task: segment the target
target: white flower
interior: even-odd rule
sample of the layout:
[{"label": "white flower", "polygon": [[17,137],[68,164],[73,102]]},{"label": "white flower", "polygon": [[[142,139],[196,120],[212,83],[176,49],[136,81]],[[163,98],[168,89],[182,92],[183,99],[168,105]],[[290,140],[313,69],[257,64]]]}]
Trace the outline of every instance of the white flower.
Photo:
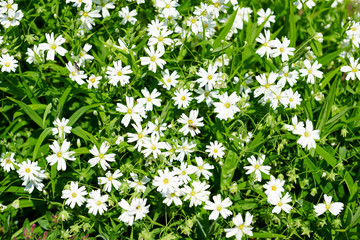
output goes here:
[{"label": "white flower", "polygon": [[237,240],[238,240],[242,239],[243,235],[247,234],[245,235],[253,236],[253,232],[252,231],[253,227],[250,226],[252,221],[253,217],[249,212],[246,212],[245,217],[245,222],[244,222],[242,217],[241,214],[239,214],[232,219],[234,220],[232,220],[236,227],[224,229],[224,230],[226,233],[226,237],[229,238],[233,236],[235,236]]},{"label": "white flower", "polygon": [[55,140],[51,146],[50,144],[50,148],[53,150],[54,154],[47,157],[46,159],[52,167],[55,163],[58,163],[57,168],[58,171],[62,170],[65,171],[66,169],[66,164],[65,159],[68,160],[73,161],[77,159],[73,156],[72,155],[76,153],[73,151],[68,151],[70,147],[70,142],[69,142],[65,139],[60,148],[59,142]]},{"label": "white flower", "polygon": [[75,81],[80,85],[84,84],[86,82],[82,79],[86,79],[88,75],[84,74],[84,71],[81,71],[76,68],[71,62],[68,62],[66,65],[67,69],[70,71],[69,78],[73,81]]},{"label": "white flower", "polygon": [[110,14],[108,10],[109,9],[113,9],[115,8],[115,4],[114,3],[109,1],[110,0],[92,0],[93,2],[94,3],[100,5],[96,7],[99,9],[101,9],[103,19],[104,18],[105,18],[109,16],[110,16]]},{"label": "white flower", "polygon": [[171,30],[167,30],[166,26],[165,28],[161,30],[155,31],[152,34],[152,36],[149,40],[148,45],[153,45],[157,44],[157,49],[158,49],[164,52],[165,51],[164,44],[167,45],[171,45],[173,42],[174,41],[170,38],[168,36],[173,33]]},{"label": "white flower", "polygon": [[33,181],[37,181],[38,179],[38,175],[41,169],[38,165],[38,162],[31,162],[28,158],[28,160],[18,164],[19,169],[17,170],[17,174],[18,172],[20,178],[24,178],[22,179],[26,182]]},{"label": "white flower", "polygon": [[48,50],[46,60],[54,60],[55,58],[55,53],[56,51],[59,55],[64,56],[66,52],[68,51],[59,45],[62,45],[66,40],[61,36],[63,35],[59,35],[55,40],[54,37],[54,33],[52,32],[51,34],[47,34],[47,32],[45,35],[48,43],[41,43],[39,46],[40,49],[46,51],[44,50]]},{"label": "white flower", "polygon": [[205,89],[205,90],[202,88],[198,88],[195,92],[200,95],[194,98],[197,100],[197,103],[200,103],[204,101],[205,100],[208,107],[210,107],[214,102],[212,98],[214,98],[218,99],[219,97],[218,93],[220,92],[217,90],[210,91],[208,86],[206,84]]},{"label": "white flower", "polygon": [[92,62],[91,61],[95,58],[89,54],[88,53],[92,47],[92,45],[87,43],[86,43],[83,48],[80,48],[80,51],[78,56],[74,56],[74,55],[72,52],[71,56],[73,60],[78,60],[79,67],[80,66],[85,66],[85,62],[88,61]]},{"label": "white flower", "polygon": [[93,167],[97,164],[100,163],[100,164],[104,171],[108,168],[110,168],[110,164],[109,166],[108,162],[114,162],[115,160],[115,154],[105,154],[109,148],[110,146],[110,145],[107,141],[103,142],[99,151],[96,146],[95,144],[92,149],[89,150],[91,154],[92,154],[96,157],[90,159],[88,162],[92,165],[90,166]]},{"label": "white flower", "polygon": [[[175,167],[174,166],[173,171],[178,177],[178,178],[182,184],[187,184],[191,179],[189,175],[194,173],[196,172],[198,168],[192,165],[190,165],[188,166],[186,162],[181,162],[180,168]],[[210,174],[211,176],[211,173]]]},{"label": "white flower", "polygon": [[273,12],[272,10],[268,8],[265,13],[264,9],[261,8],[257,13],[258,17],[259,16],[257,20],[258,25],[260,25],[264,22],[267,22],[264,24],[264,28],[269,28],[271,27],[270,22],[275,23],[275,15],[271,15],[273,14]]},{"label": "white flower", "polygon": [[250,162],[251,166],[245,166],[244,169],[249,170],[245,173],[248,174],[250,174],[254,172],[255,176],[255,180],[261,182],[262,178],[261,176],[261,172],[262,172],[268,175],[271,167],[269,166],[264,166],[263,163],[265,159],[265,155],[262,154],[262,155],[258,157],[258,159],[255,158],[255,156],[252,156],[246,159]]},{"label": "white flower", "polygon": [[144,144],[144,148],[146,148],[141,152],[143,153],[145,157],[147,157],[151,154],[153,154],[153,157],[156,159],[161,152],[160,149],[162,149],[166,148],[166,146],[165,142],[159,142],[159,136],[155,135],[153,135],[152,134],[151,139],[147,139]]},{"label": "white flower", "polygon": [[300,94],[296,91],[295,94],[291,88],[289,89],[288,89],[284,92],[287,97],[282,103],[285,107],[286,106],[289,104],[290,109],[291,108],[296,109],[297,106],[301,104],[302,99]]},{"label": "white flower", "polygon": [[188,107],[190,103],[193,98],[190,96],[193,94],[186,89],[180,89],[180,91],[177,91],[173,94],[176,96],[172,98],[175,102],[175,106],[178,106],[179,109],[183,107],[186,108]]},{"label": "white flower", "polygon": [[214,166],[209,164],[209,163],[204,162],[202,158],[200,157],[195,157],[196,163],[197,163],[197,167],[195,173],[196,174],[198,178],[202,175],[208,180],[211,175],[212,177],[212,173],[209,171],[208,170],[214,169]]},{"label": "white flower", "polygon": [[188,143],[188,139],[186,138],[182,138],[181,141],[182,141],[182,145],[177,145],[175,152],[180,153],[177,157],[176,159],[180,161],[183,161],[185,156],[188,156],[190,159],[191,153],[195,150],[192,150],[196,147],[196,143],[195,145],[194,141]]},{"label": "white flower", "polygon": [[134,206],[129,204],[126,200],[122,199],[120,199],[122,200],[118,203],[120,207],[124,209],[125,211],[117,218],[121,221],[127,223],[131,226],[133,225],[134,219],[135,218],[134,216],[136,212],[136,210]]},{"label": "white flower", "polygon": [[0,14],[0,22],[3,26],[5,29],[10,27],[11,26],[16,26],[20,25],[20,21],[21,21],[24,15],[22,11],[20,10],[16,10],[18,11],[11,11],[7,13],[9,14]]},{"label": "white flower", "polygon": [[179,189],[177,189],[172,192],[169,192],[163,193],[163,197],[166,198],[162,201],[168,206],[169,206],[174,202],[176,206],[178,206],[182,205],[182,201],[181,201],[180,197],[182,194],[181,190]]},{"label": "white flower", "polygon": [[121,185],[121,184],[117,179],[123,175],[120,171],[120,170],[117,169],[113,174],[109,171],[106,173],[105,177],[98,177],[99,184],[105,184],[104,189],[104,191],[111,192],[112,184],[117,191]]},{"label": "white flower", "polygon": [[279,74],[280,79],[277,84],[283,87],[284,87],[287,81],[289,83],[291,87],[297,82],[298,76],[298,72],[295,70],[294,70],[290,72],[288,66],[285,66]]},{"label": "white flower", "polygon": [[53,123],[55,127],[56,128],[52,128],[53,135],[59,134],[60,137],[65,136],[65,132],[66,133],[70,134],[71,132],[72,127],[67,125],[69,121],[69,119],[63,118],[62,117],[61,122],[59,118],[57,118]]},{"label": "white flower", "polygon": [[158,172],[159,176],[155,176],[153,181],[152,184],[157,187],[157,191],[163,193],[169,192],[173,192],[178,188],[179,184],[179,180],[175,172],[171,171],[170,173],[168,168],[167,167],[164,171],[160,170],[158,170]]},{"label": "white flower", "polygon": [[276,57],[281,55],[282,61],[283,62],[288,61],[289,59],[288,55],[293,56],[294,54],[295,48],[289,47],[290,43],[290,40],[285,37],[282,43],[281,43],[279,39],[277,39],[273,40],[269,43],[271,47],[276,48],[272,50],[272,57]]},{"label": "white flower", "polygon": [[297,129],[294,130],[293,133],[301,136],[298,140],[297,143],[301,145],[304,149],[306,146],[309,151],[312,148],[316,148],[316,144],[315,140],[320,140],[319,133],[320,130],[313,130],[313,126],[312,122],[308,119],[307,118],[305,128],[301,128]]},{"label": "white flower", "polygon": [[106,211],[107,211],[107,207],[106,202],[108,199],[108,195],[101,195],[101,193],[100,189],[97,190],[91,190],[93,191],[89,194],[90,198],[90,199],[87,200],[87,204],[86,207],[89,208],[89,213],[92,213],[93,215],[97,215],[98,212],[101,216],[105,210]]},{"label": "white flower", "polygon": [[13,58],[15,57],[8,55],[10,54],[3,54],[0,58],[0,65],[2,65],[2,67],[1,71],[4,72],[15,72],[18,65],[18,61]]},{"label": "white flower", "polygon": [[209,65],[208,70],[209,71],[207,71],[202,68],[201,67],[198,73],[197,71],[197,74],[200,78],[196,80],[200,85],[200,87],[207,86],[208,86],[209,90],[212,90],[214,85],[217,83],[215,82],[219,79],[219,75],[220,74],[216,73],[217,69],[217,67],[212,65]]},{"label": "white flower", "polygon": [[130,76],[126,75],[132,73],[131,67],[129,66],[122,67],[122,61],[121,60],[117,61],[113,61],[114,67],[107,67],[107,71],[106,74],[107,74],[109,79],[111,80],[108,82],[114,86],[117,86],[119,81],[120,81],[121,86],[123,86],[129,83]]},{"label": "white flower", "polygon": [[96,20],[93,18],[100,18],[101,16],[98,9],[91,11],[92,5],[90,4],[85,6],[83,11],[79,11],[80,19],[80,20],[82,24],[80,28],[91,30],[95,24],[94,20]]},{"label": "white flower", "polygon": [[295,114],[292,118],[292,125],[286,124],[284,126],[288,131],[292,131],[293,132],[295,130],[303,129],[304,127],[304,123],[302,122],[298,122],[297,116]]},{"label": "white flower", "polygon": [[321,203],[313,207],[317,215],[318,216],[322,214],[328,210],[329,211],[334,215],[336,216],[343,210],[344,206],[344,204],[340,202],[332,202],[332,196],[327,196],[329,195],[324,194],[324,197],[325,203]]},{"label": "white flower", "polygon": [[270,40],[270,31],[268,30],[264,30],[265,36],[261,33],[259,35],[257,39],[256,37],[256,41],[263,45],[255,52],[261,57],[263,57],[265,54],[265,52],[268,59],[270,55],[271,57],[272,50],[269,44]]},{"label": "white flower", "polygon": [[121,24],[125,25],[128,22],[130,22],[133,26],[137,20],[134,16],[138,15],[135,9],[130,12],[128,6],[125,7],[123,7],[119,13],[119,17],[123,18],[121,22]]},{"label": "white flower", "polygon": [[134,98],[132,97],[127,97],[126,95],[126,105],[128,106],[122,105],[124,104],[117,103],[117,107],[116,110],[123,113],[127,113],[126,114],[122,119],[121,123],[126,127],[128,126],[131,119],[133,119],[137,124],[141,123],[142,119],[141,115],[145,114],[144,113],[144,108],[142,104],[138,104],[134,106]]},{"label": "white flower", "polygon": [[161,101],[163,100],[156,98],[158,97],[162,94],[156,90],[156,88],[150,93],[146,88],[141,90],[142,94],[143,94],[144,98],[142,98],[138,99],[139,104],[141,104],[145,105],[145,110],[148,111],[152,111],[153,109],[153,105],[160,107],[161,105]]},{"label": "white flower", "polygon": [[304,62],[306,69],[300,69],[301,76],[305,77],[306,75],[307,77],[307,83],[315,84],[315,77],[322,79],[323,75],[322,71],[317,70],[323,65],[317,62],[319,61],[315,61],[313,65],[311,65],[310,61],[306,59]]},{"label": "white flower", "polygon": [[237,96],[236,92],[233,92],[229,97],[227,92],[226,91],[223,95],[219,95],[219,101],[221,102],[215,102],[213,103],[215,107],[214,112],[218,113],[216,117],[222,120],[233,119],[235,114],[241,110],[236,106],[236,103],[240,101],[242,97]]},{"label": "white flower", "polygon": [[275,205],[274,210],[273,208],[272,213],[280,213],[282,209],[284,212],[289,213],[292,208],[288,203],[292,201],[291,197],[288,192],[282,198],[278,195],[273,195],[268,198],[268,202],[273,205]]},{"label": "white flower", "polygon": [[359,59],[356,59],[355,61],[354,57],[350,57],[350,66],[342,66],[340,70],[342,72],[347,72],[346,80],[352,79],[350,80],[355,80],[355,75],[359,81],[360,79],[360,64],[358,63]]},{"label": "white flower", "polygon": [[214,202],[208,201],[206,201],[206,206],[205,204],[204,209],[208,210],[212,210],[212,212],[209,217],[209,220],[216,220],[218,217],[220,213],[225,220],[228,216],[232,215],[232,212],[226,208],[231,206],[232,204],[232,202],[228,197],[221,201],[221,195],[219,194],[215,196],[213,196],[213,198]]},{"label": "white flower", "polygon": [[183,193],[184,191],[185,196],[184,200],[186,201],[186,200],[190,199],[190,202],[189,207],[201,205],[203,202],[207,201],[209,197],[210,191],[205,191],[211,186],[205,183],[207,182],[193,181],[192,184],[192,188],[186,185],[182,189]]},{"label": "white flower", "polygon": [[264,94],[264,100],[267,101],[272,96],[272,92],[273,92],[280,87],[279,86],[275,84],[277,77],[278,79],[278,74],[273,72],[271,72],[268,77],[267,79],[266,76],[264,73],[260,75],[256,76],[256,80],[262,85],[256,89],[255,89],[254,93],[254,97],[257,97],[261,95],[262,94]]},{"label": "white flower", "polygon": [[266,189],[265,193],[268,197],[269,198],[275,196],[281,196],[284,190],[283,186],[285,182],[284,180],[276,179],[275,178],[272,174],[270,177],[270,181],[269,181],[264,185],[262,186]]},{"label": "white flower", "polygon": [[164,50],[160,49],[158,49],[155,51],[153,46],[150,46],[148,50],[148,48],[145,48],[146,53],[150,56],[148,57],[142,57],[140,58],[141,62],[141,65],[149,65],[149,70],[154,72],[155,73],[157,68],[157,64],[162,70],[163,68],[163,67],[166,63],[167,62],[160,58],[163,56],[164,52]]},{"label": "white flower", "polygon": [[44,58],[44,52],[36,45],[34,45],[33,49],[29,48],[27,49],[27,53],[26,53],[28,57],[26,61],[27,62],[30,64],[34,63],[37,64],[40,62],[38,61],[42,62]]},{"label": "white flower", "polygon": [[97,77],[93,74],[88,78],[87,83],[88,81],[88,89],[91,89],[93,87],[97,89],[98,88],[98,84],[101,82],[99,81],[103,78],[100,76]]},{"label": "white flower", "polygon": [[15,170],[14,164],[16,160],[14,158],[15,153],[11,153],[7,152],[2,154],[0,159],[1,167],[3,167],[4,171],[9,172],[11,171],[9,170]]},{"label": "white flower", "polygon": [[150,180],[151,179],[146,176],[142,176],[144,177],[140,180],[137,174],[135,173],[130,173],[130,175],[133,181],[129,180],[127,180],[128,183],[131,188],[134,188],[135,192],[140,192],[144,193],[146,189],[145,183],[146,185]]},{"label": "white flower", "polygon": [[137,133],[136,134],[132,133],[128,133],[128,141],[126,141],[130,143],[136,141],[137,142],[135,146],[133,147],[136,149],[140,152],[143,145],[148,138],[147,136],[150,132],[150,130],[146,128],[143,130],[141,125],[139,124],[132,124]]},{"label": "white flower", "polygon": [[70,206],[70,208],[74,208],[76,204],[80,207],[82,206],[82,204],[87,200],[83,196],[88,194],[86,191],[85,186],[78,187],[78,182],[71,182],[70,185],[70,189],[65,189],[62,191],[62,195],[61,198],[66,199],[67,199],[65,203],[65,204]]},{"label": "white flower", "polygon": [[135,219],[133,220],[140,220],[144,218],[149,211],[149,205],[146,205],[147,199],[135,198],[133,198],[131,204],[131,206],[135,209]]},{"label": "white flower", "polygon": [[167,69],[163,72],[162,73],[162,80],[164,81],[159,81],[159,85],[165,86],[164,87],[168,90],[172,89],[170,88],[176,86],[178,81],[176,80],[180,77],[177,72],[178,71],[174,71],[170,74],[168,69]]},{"label": "white flower", "polygon": [[209,154],[209,157],[218,158],[216,157],[222,158],[226,154],[224,153],[225,147],[223,147],[222,143],[218,143],[218,141],[214,141],[216,142],[210,142],[210,145],[207,145],[206,148],[206,152],[210,153]]},{"label": "white flower", "polygon": [[179,131],[186,135],[190,132],[190,133],[192,137],[200,133],[200,130],[197,128],[204,126],[203,119],[203,117],[197,118],[199,111],[197,110],[191,110],[188,118],[184,113],[183,113],[178,121],[180,123],[185,124]]}]

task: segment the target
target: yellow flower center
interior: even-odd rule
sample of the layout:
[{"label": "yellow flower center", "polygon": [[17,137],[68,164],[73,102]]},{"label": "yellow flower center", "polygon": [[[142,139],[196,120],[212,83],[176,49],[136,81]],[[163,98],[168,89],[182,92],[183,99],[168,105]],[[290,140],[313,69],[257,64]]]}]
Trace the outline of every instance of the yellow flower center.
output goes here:
[{"label": "yellow flower center", "polygon": [[277,187],[276,186],[272,186],[271,190],[272,188],[272,191],[276,191],[277,189]]},{"label": "yellow flower center", "polygon": [[219,7],[219,3],[217,1],[214,5],[215,8],[218,8]]},{"label": "yellow flower center", "polygon": [[282,202],[279,202],[277,205],[281,207],[283,205]]},{"label": "yellow flower center", "polygon": [[211,94],[209,92],[205,92],[204,95],[206,97],[207,97]]},{"label": "yellow flower center", "polygon": [[70,73],[73,75],[71,76],[75,76],[76,74],[76,72],[74,71]]},{"label": "yellow flower center", "polygon": [[207,15],[207,11],[206,10],[202,12],[202,15],[205,16]]},{"label": "yellow flower center", "polygon": [[99,207],[101,205],[101,201],[97,200],[99,201],[96,201],[96,203]]},{"label": "yellow flower center", "polygon": [[87,17],[89,15],[88,12],[84,12],[83,15],[85,17]]},{"label": "yellow flower center", "polygon": [[168,4],[167,3],[165,7],[167,8],[170,8],[170,5]]},{"label": "yellow flower center", "polygon": [[109,181],[112,181],[113,179],[112,175],[111,177],[110,175],[108,178]]},{"label": "yellow flower center", "polygon": [[31,171],[31,169],[30,168],[26,168],[25,171],[26,173],[30,173]]},{"label": "yellow flower center", "polygon": [[353,73],[354,71],[354,73],[358,71],[358,69],[357,68],[353,68],[352,71]]},{"label": "yellow flower center", "polygon": [[223,105],[227,108],[230,108],[231,104],[230,106],[230,103],[226,103]]},{"label": "yellow flower center", "polygon": [[268,83],[266,84],[265,85],[266,90],[267,89],[270,88],[270,84]]},{"label": "yellow flower center", "polygon": [[152,100],[151,96],[150,98],[149,96],[147,99],[148,102],[151,102]]},{"label": "yellow flower center", "polygon": [[308,71],[309,74],[312,74],[312,70],[310,68]]},{"label": "yellow flower center", "polygon": [[169,182],[169,181],[166,177],[163,181],[164,184],[168,184]]},{"label": "yellow flower center", "polygon": [[10,67],[10,62],[5,62],[4,66],[5,64],[5,67]]},{"label": "yellow flower center", "polygon": [[127,112],[128,114],[132,114],[132,109],[128,109]]},{"label": "yellow flower center", "polygon": [[216,153],[218,152],[218,149],[214,149],[213,152]]},{"label": "yellow flower center", "polygon": [[76,193],[72,193],[72,197],[75,198],[77,197],[77,194]]},{"label": "yellow flower center", "polygon": [[181,172],[182,175],[186,175],[186,172],[184,171]]},{"label": "yellow flower center", "polygon": [[51,47],[51,49],[55,50],[57,47],[55,44],[52,44]]},{"label": "yellow flower center", "polygon": [[266,42],[262,45],[266,47],[267,47],[268,43],[269,42]]},{"label": "yellow flower center", "polygon": [[141,133],[139,133],[138,136],[139,139],[143,138],[143,134]]},{"label": "yellow flower center", "polygon": [[95,83],[95,78],[90,78],[90,82],[93,83]]},{"label": "yellow flower center", "polygon": [[276,97],[277,100],[280,100],[281,98],[280,94],[279,96],[278,94]]},{"label": "yellow flower center", "polygon": [[292,98],[289,98],[289,101],[292,102],[294,101],[294,98],[290,97]]},{"label": "yellow flower center", "polygon": [[284,73],[285,78],[286,77],[289,77],[289,73]]},{"label": "yellow flower center", "polygon": [[326,203],[326,206],[325,206],[327,210],[329,210],[331,206],[332,205],[327,205]]},{"label": "yellow flower center", "polygon": [[7,159],[6,160],[6,164],[11,164],[12,163],[10,159],[11,158]]},{"label": "yellow flower center", "polygon": [[191,125],[193,124],[193,120],[188,120],[188,124]]},{"label": "yellow flower center", "polygon": [[161,42],[165,39],[161,36],[159,36],[158,39],[159,42]]},{"label": "yellow flower center", "polygon": [[118,71],[117,74],[118,76],[122,76],[123,75],[122,71]]},{"label": "yellow flower center", "polygon": [[282,46],[280,49],[280,52],[284,52],[284,48]]},{"label": "yellow flower center", "polygon": [[171,81],[171,79],[169,78],[166,80],[169,84]]},{"label": "yellow flower center", "polygon": [[156,146],[153,144],[151,148],[152,150],[156,150]]},{"label": "yellow flower center", "polygon": [[8,3],[6,6],[7,9],[9,9],[13,6],[12,5]]},{"label": "yellow flower center", "polygon": [[156,126],[154,130],[157,131],[159,130],[158,126]]},{"label": "yellow flower center", "polygon": [[104,154],[100,153],[99,156],[100,159],[103,159],[104,158]]},{"label": "yellow flower center", "polygon": [[85,53],[81,51],[80,54],[81,58],[82,57],[86,54]]},{"label": "yellow flower center", "polygon": [[130,17],[128,14],[126,17],[127,20],[131,18]]},{"label": "yellow flower center", "polygon": [[310,133],[309,132],[305,132],[304,135],[305,137],[309,137],[310,135]]},{"label": "yellow flower center", "polygon": [[203,170],[203,166],[199,166],[198,168],[199,170]]},{"label": "yellow flower center", "polygon": [[64,131],[64,126],[60,126],[60,130],[63,131]]},{"label": "yellow flower center", "polygon": [[171,193],[170,195],[171,197],[175,197],[177,195],[175,193]]},{"label": "yellow flower center", "polygon": [[357,28],[356,27],[352,27],[351,30],[355,32]]},{"label": "yellow flower center", "polygon": [[185,101],[186,97],[184,96],[183,95],[180,99],[183,101]]},{"label": "yellow flower center", "polygon": [[244,225],[242,224],[237,227],[241,230],[244,228]]},{"label": "yellow flower center", "polygon": [[207,79],[208,77],[208,80],[212,80],[210,79],[214,78],[210,75],[208,75]]},{"label": "yellow flower center", "polygon": [[256,169],[260,169],[258,168],[260,167],[257,163],[254,168]]},{"label": "yellow flower center", "polygon": [[153,56],[149,59],[153,62],[157,59],[155,58],[157,57]]},{"label": "yellow flower center", "polygon": [[57,155],[57,157],[61,158],[62,156],[62,152],[59,152],[55,155]]},{"label": "yellow flower center", "polygon": [[192,25],[193,24],[197,21],[196,20],[194,17],[191,21]]},{"label": "yellow flower center", "polygon": [[138,185],[142,185],[141,181],[138,181]]},{"label": "yellow flower center", "polygon": [[191,191],[190,195],[193,196],[196,194],[194,191]]},{"label": "yellow flower center", "polygon": [[218,206],[217,209],[217,211],[221,211],[222,207],[220,206]]}]

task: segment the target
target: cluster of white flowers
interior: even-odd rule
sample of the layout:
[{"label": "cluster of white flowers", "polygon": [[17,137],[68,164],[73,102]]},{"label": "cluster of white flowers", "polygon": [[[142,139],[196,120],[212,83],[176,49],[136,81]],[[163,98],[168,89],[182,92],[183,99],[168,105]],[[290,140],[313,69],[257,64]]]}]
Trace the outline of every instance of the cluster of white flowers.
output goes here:
[{"label": "cluster of white flowers", "polygon": [[5,28],[9,28],[11,26],[18,26],[23,17],[24,16],[22,11],[20,10],[18,10],[18,4],[14,3],[14,1],[12,0],[2,0],[4,1],[0,1],[0,21],[1,25]]}]

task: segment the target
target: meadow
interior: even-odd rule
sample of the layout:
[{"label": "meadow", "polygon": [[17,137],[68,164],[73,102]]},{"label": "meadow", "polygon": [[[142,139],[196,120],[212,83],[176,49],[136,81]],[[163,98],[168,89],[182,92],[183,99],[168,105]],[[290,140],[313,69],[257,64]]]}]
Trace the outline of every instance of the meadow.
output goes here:
[{"label": "meadow", "polygon": [[359,190],[360,168],[360,65],[359,61],[360,27],[360,2],[350,0],[67,0],[0,0],[0,239],[82,239],[119,239],[160,240],[183,239],[360,239],[360,194]]}]

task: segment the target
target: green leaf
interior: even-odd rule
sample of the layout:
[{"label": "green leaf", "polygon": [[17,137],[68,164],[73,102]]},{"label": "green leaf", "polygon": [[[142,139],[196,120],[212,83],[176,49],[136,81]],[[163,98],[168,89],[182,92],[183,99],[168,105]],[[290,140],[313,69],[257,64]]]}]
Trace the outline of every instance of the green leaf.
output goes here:
[{"label": "green leaf", "polygon": [[52,107],[52,103],[49,103],[46,108],[43,116],[43,124],[44,128],[48,127],[46,125],[46,119],[48,114],[49,114]]},{"label": "green leaf", "polygon": [[67,125],[68,126],[72,126],[84,113],[93,108],[95,108],[103,104],[101,103],[97,103],[95,104],[94,104],[82,107],[75,112],[69,119],[69,121]]},{"label": "green leaf", "polygon": [[33,155],[33,162],[37,157],[37,156],[39,149],[40,148],[42,143],[48,135],[52,132],[52,128],[50,127],[48,128],[46,128],[40,135],[38,139],[34,148]]},{"label": "green leaf", "polygon": [[343,48],[329,54],[324,54],[324,56],[318,59],[318,62],[322,64],[323,66],[328,64],[329,62],[335,58],[341,53],[349,49],[352,46],[348,46],[348,47]]},{"label": "green leaf", "polygon": [[329,153],[317,144],[316,149],[315,149],[317,153],[321,156],[326,160],[328,164],[334,168],[337,164],[337,160]]},{"label": "green leaf", "polygon": [[18,104],[31,119],[42,128],[44,128],[43,125],[42,119],[41,118],[34,110],[24,103],[15,99],[8,97],[10,100]]},{"label": "green leaf", "polygon": [[290,47],[295,47],[296,45],[296,28],[294,14],[293,6],[293,2],[291,0],[290,3],[290,8],[289,25],[289,33],[290,43]]},{"label": "green leaf", "polygon": [[86,141],[92,140],[91,141],[93,142],[91,143],[97,144],[97,140],[96,139],[93,135],[88,132],[84,130],[79,126],[76,126],[78,127],[72,129],[71,132],[76,135],[80,137]]},{"label": "green leaf", "polygon": [[67,100],[68,96],[72,89],[71,85],[70,87],[69,85],[66,90],[63,93],[59,100],[58,105],[57,116],[59,117],[62,111],[64,105]]},{"label": "green leaf", "polygon": [[232,180],[233,176],[238,164],[239,159],[238,155],[234,152],[230,150],[221,169],[221,189],[226,189],[230,184]]},{"label": "green leaf", "polygon": [[213,47],[215,49],[220,46],[222,40],[226,37],[232,26],[236,17],[238,9],[235,12],[234,11],[224,25],[225,26],[217,37],[214,42]]},{"label": "green leaf", "polygon": [[322,82],[320,87],[322,88],[320,89],[324,89],[324,88],[336,74],[337,73],[338,73],[340,69],[339,67],[334,70],[328,73],[325,78]]},{"label": "green leaf", "polygon": [[325,125],[331,113],[331,109],[334,101],[335,100],[336,90],[338,82],[338,78],[336,78],[332,85],[330,89],[329,95],[327,97],[322,108],[317,122],[316,129],[319,130],[321,135],[321,131]]},{"label": "green leaf", "polygon": [[258,232],[260,233],[253,232],[253,236],[251,237],[258,238],[285,238],[286,236],[280,234],[270,233],[262,233]]}]

